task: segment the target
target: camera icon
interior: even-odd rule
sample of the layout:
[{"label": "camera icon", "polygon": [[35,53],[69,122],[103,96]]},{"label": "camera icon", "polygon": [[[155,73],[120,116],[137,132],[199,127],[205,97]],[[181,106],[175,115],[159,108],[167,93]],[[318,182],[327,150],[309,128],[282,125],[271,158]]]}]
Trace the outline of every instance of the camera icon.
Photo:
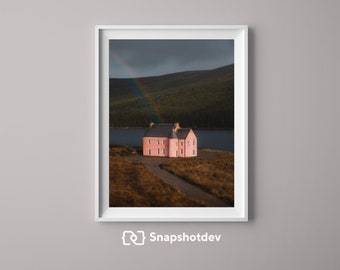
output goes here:
[{"label": "camera icon", "polygon": [[139,246],[141,246],[145,244],[145,239],[146,239],[144,231],[138,231],[135,233],[132,231],[124,231],[123,234],[122,238],[123,242],[123,245],[129,245],[133,244]]}]

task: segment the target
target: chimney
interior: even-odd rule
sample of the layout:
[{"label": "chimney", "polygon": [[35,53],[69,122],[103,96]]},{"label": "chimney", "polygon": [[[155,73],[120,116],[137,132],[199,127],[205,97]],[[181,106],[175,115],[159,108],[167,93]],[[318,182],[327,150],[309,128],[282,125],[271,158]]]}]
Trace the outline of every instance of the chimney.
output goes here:
[{"label": "chimney", "polygon": [[177,131],[180,127],[178,122],[176,122],[175,124],[174,122],[174,127],[173,128],[176,133]]},{"label": "chimney", "polygon": [[150,122],[149,127],[150,128],[155,124],[152,122]]}]

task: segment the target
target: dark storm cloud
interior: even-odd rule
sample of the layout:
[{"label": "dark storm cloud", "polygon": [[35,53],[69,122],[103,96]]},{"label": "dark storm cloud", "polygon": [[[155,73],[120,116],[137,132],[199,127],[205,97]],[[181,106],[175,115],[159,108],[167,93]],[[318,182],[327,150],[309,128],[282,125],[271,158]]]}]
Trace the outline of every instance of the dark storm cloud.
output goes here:
[{"label": "dark storm cloud", "polygon": [[205,70],[219,67],[234,63],[234,44],[233,40],[110,40],[110,78],[116,78],[141,77],[161,75],[166,74],[183,71],[194,70]]}]

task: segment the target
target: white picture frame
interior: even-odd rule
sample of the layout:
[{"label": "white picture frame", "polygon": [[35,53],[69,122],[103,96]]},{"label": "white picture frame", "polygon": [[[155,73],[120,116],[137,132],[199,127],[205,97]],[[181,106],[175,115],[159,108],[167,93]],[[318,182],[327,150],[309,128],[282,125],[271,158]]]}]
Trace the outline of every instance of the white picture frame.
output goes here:
[{"label": "white picture frame", "polygon": [[[95,222],[188,222],[197,221],[201,222],[248,221],[248,215],[248,27],[244,25],[220,25],[150,26],[135,26],[97,25],[95,29],[95,140],[94,144],[95,156]],[[235,202],[234,207],[144,207],[109,207],[109,130],[109,105],[108,101],[109,85],[109,43],[110,39],[234,39],[234,55],[235,72],[234,81],[234,124],[234,155],[234,168]]]}]

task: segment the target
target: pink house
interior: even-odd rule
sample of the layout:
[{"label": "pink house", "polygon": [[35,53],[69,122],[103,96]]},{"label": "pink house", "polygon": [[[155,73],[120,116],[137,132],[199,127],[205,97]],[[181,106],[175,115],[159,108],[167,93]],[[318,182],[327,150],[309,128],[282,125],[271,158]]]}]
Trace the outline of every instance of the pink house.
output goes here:
[{"label": "pink house", "polygon": [[146,156],[169,157],[192,157],[197,156],[197,138],[192,129],[188,128],[180,128],[179,123],[171,124],[158,124],[150,123],[149,127],[146,131],[143,137],[143,155]]}]

